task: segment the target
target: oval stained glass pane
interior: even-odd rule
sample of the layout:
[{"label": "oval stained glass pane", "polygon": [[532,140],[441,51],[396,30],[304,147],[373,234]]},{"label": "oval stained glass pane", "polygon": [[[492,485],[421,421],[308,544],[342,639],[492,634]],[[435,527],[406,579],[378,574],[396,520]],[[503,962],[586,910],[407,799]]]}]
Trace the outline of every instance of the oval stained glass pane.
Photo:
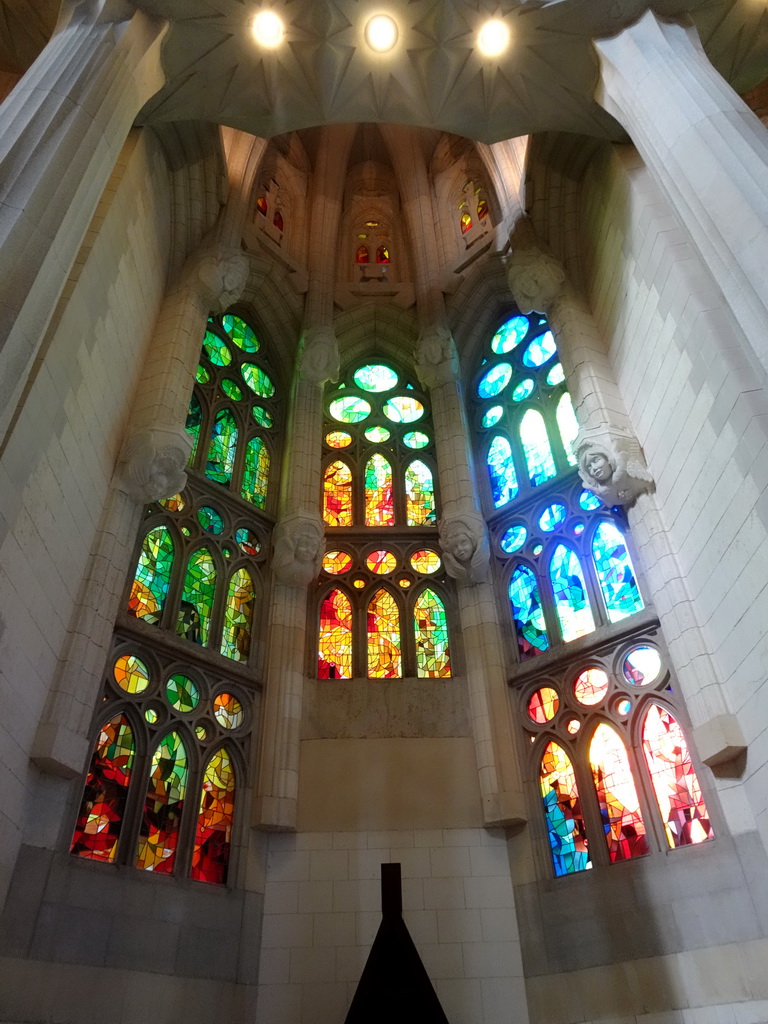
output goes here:
[{"label": "oval stained glass pane", "polygon": [[421,402],[411,397],[401,396],[397,396],[390,399],[384,404],[383,411],[386,417],[391,421],[395,423],[411,423],[416,421],[422,417],[424,413],[424,407]]},{"label": "oval stained glass pane", "polygon": [[371,414],[371,406],[369,402],[357,396],[343,396],[333,400],[330,404],[329,411],[331,417],[343,423],[354,423],[361,422]]},{"label": "oval stained glass pane", "polygon": [[654,681],[659,675],[661,670],[661,658],[656,650],[648,646],[639,646],[630,652],[623,661],[623,674],[628,683],[639,686],[647,685]]},{"label": "oval stained glass pane", "polygon": [[202,528],[215,535],[220,535],[224,529],[224,522],[223,518],[217,510],[210,506],[202,506],[197,513],[197,518]]},{"label": "oval stained glass pane", "polygon": [[438,595],[429,589],[425,589],[417,598],[414,608],[414,621],[417,665],[417,678],[445,678],[451,675],[447,620],[443,604]]},{"label": "oval stained glass pane", "polygon": [[252,557],[259,554],[262,547],[261,542],[254,532],[245,527],[237,528],[235,535],[235,540],[243,553]]},{"label": "oval stained glass pane", "polygon": [[352,438],[349,433],[342,431],[330,431],[325,437],[325,443],[333,448],[341,449],[349,446],[352,442]]},{"label": "oval stained glass pane", "polygon": [[627,698],[619,698],[615,704],[615,710],[616,714],[622,717],[626,717],[632,709],[632,702]]},{"label": "oval stained glass pane", "polygon": [[600,668],[590,668],[583,671],[576,679],[573,686],[575,699],[585,706],[595,706],[605,697],[609,687],[609,680],[607,674]]},{"label": "oval stained glass pane", "polygon": [[260,344],[252,328],[237,316],[228,314],[223,317],[222,322],[224,329],[235,344],[243,351],[249,353],[257,353],[260,347]]},{"label": "oval stained glass pane", "polygon": [[542,725],[552,720],[559,709],[560,701],[557,691],[553,687],[545,686],[536,690],[530,697],[527,704],[527,713],[530,720],[537,724]]},{"label": "oval stained glass pane", "polygon": [[364,487],[365,499],[365,526],[393,526],[395,521],[392,482],[392,472],[390,463],[383,455],[376,453],[366,462]]},{"label": "oval stained glass pane", "polygon": [[139,694],[145,691],[149,685],[149,671],[145,663],[135,655],[122,655],[116,659],[113,669],[114,678],[120,688],[129,694]]},{"label": "oval stained glass pane", "polygon": [[191,879],[214,884],[225,884],[227,880],[235,802],[235,774],[227,750],[223,747],[213,755],[206,768],[203,778],[190,874]]},{"label": "oval stained glass pane", "polygon": [[334,575],[345,573],[351,568],[353,561],[350,555],[345,552],[333,550],[335,551],[329,551],[323,556],[322,567],[324,571]]},{"label": "oval stained glass pane", "polygon": [[375,443],[381,443],[389,440],[391,433],[386,427],[379,426],[368,427],[364,432],[365,439]]},{"label": "oval stained glass pane", "polygon": [[269,479],[270,456],[269,451],[264,441],[259,437],[252,437],[246,446],[245,461],[241,490],[241,496],[256,507],[262,509],[266,508]]},{"label": "oval stained glass pane", "polygon": [[522,401],[529,397],[532,393],[535,385],[533,379],[529,378],[526,378],[517,385],[513,391],[511,396],[513,401],[518,402]]},{"label": "oval stained glass pane", "polygon": [[222,655],[236,661],[246,661],[249,655],[251,638],[251,625],[255,596],[253,582],[249,571],[245,568],[240,568],[232,576],[228,585],[220,651]]},{"label": "oval stained glass pane", "polygon": [[420,549],[410,556],[410,561],[411,567],[417,572],[425,574],[431,574],[437,572],[440,568],[442,563],[439,555],[434,551],[427,549]]},{"label": "oval stained glass pane", "polygon": [[639,801],[626,750],[623,742],[614,729],[603,722],[596,727],[589,749],[589,756],[611,863],[643,855],[649,852],[645,826],[641,815]]},{"label": "oval stained glass pane", "polygon": [[205,474],[209,479],[222,484],[228,484],[232,476],[237,448],[238,430],[234,418],[229,410],[224,409],[217,414],[213,429],[206,462]]},{"label": "oval stained glass pane", "polygon": [[217,366],[228,366],[232,361],[232,354],[227,344],[211,331],[206,331],[203,342],[203,347],[206,354],[212,363]]},{"label": "oval stained glass pane", "polygon": [[240,701],[233,693],[225,692],[217,695],[213,702],[213,714],[218,724],[225,729],[233,730],[241,726],[244,720],[244,711]]},{"label": "oval stained glass pane", "polygon": [[513,317],[504,324],[491,339],[491,350],[497,354],[505,354],[511,351],[524,340],[529,328],[529,322],[527,316],[518,315]]},{"label": "oval stained glass pane", "polygon": [[401,676],[401,658],[399,612],[397,604],[393,596],[387,590],[380,590],[374,596],[367,609],[367,654],[368,674],[369,678],[393,678]]},{"label": "oval stained glass pane", "polygon": [[554,872],[557,877],[576,873],[591,868],[585,825],[575,774],[571,760],[559,744],[550,740],[544,751],[539,772],[540,789],[544,808]]},{"label": "oval stained glass pane", "polygon": [[389,367],[381,364],[368,364],[356,370],[353,376],[354,383],[363,390],[370,392],[379,393],[391,390],[397,385],[399,379],[397,373]]},{"label": "oval stained glass pane", "polygon": [[548,506],[540,516],[538,522],[540,529],[545,532],[552,532],[565,522],[567,515],[567,510],[564,505],[557,503]]},{"label": "oval stained glass pane", "polygon": [[158,500],[159,505],[168,511],[173,512],[181,512],[185,507],[186,503],[181,493],[178,493],[168,498]]},{"label": "oval stained glass pane", "polygon": [[228,378],[226,378],[221,381],[221,386],[226,396],[235,401],[240,401],[243,397],[243,393],[240,387],[233,381]]},{"label": "oval stained glass pane", "polygon": [[576,466],[577,460],[575,453],[575,443],[580,428],[574,412],[570,396],[566,391],[561,397],[557,405],[556,418],[560,435],[567,460],[571,466]]},{"label": "oval stained glass pane", "polygon": [[352,475],[351,470],[347,464],[339,460],[330,464],[326,469],[323,482],[323,519],[330,526],[348,526],[352,524]]},{"label": "oval stained glass pane", "polygon": [[477,391],[480,398],[486,399],[495,397],[502,392],[510,382],[512,375],[512,366],[507,362],[501,362],[491,367],[480,380],[477,386]]},{"label": "oval stained glass pane", "polygon": [[273,425],[274,421],[270,412],[261,406],[255,405],[251,407],[251,411],[254,421],[260,426],[269,430]]},{"label": "oval stained glass pane", "polygon": [[378,574],[388,574],[394,571],[397,566],[397,558],[392,552],[385,550],[377,550],[369,554],[366,558],[366,564],[369,570]]},{"label": "oval stained glass pane", "polygon": [[585,511],[597,510],[602,504],[601,500],[595,496],[593,492],[587,489],[583,489],[580,494],[579,499],[579,506]]},{"label": "oval stained glass pane", "polygon": [[547,331],[532,340],[524,352],[522,358],[523,365],[533,368],[541,366],[545,363],[556,353],[557,349],[553,335],[551,331]]},{"label": "oval stained glass pane", "polygon": [[406,522],[408,526],[434,525],[436,521],[435,495],[432,472],[426,464],[419,460],[415,460],[408,465],[405,472],[406,512]]},{"label": "oval stained glass pane", "polygon": [[539,412],[529,409],[522,418],[520,425],[520,435],[528,471],[531,486],[538,486],[556,475],[556,468],[543,418]]},{"label": "oval stained glass pane", "polygon": [[71,849],[72,854],[84,858],[110,862],[114,861],[120,836],[131,777],[135,752],[133,733],[127,717],[121,714],[113,718],[101,727],[89,766],[83,796],[74,831]]},{"label": "oval stained glass pane", "polygon": [[681,846],[700,843],[714,837],[707,809],[683,731],[669,710],[654,703],[647,708],[642,729],[642,746],[669,846],[674,849]]},{"label": "oval stained glass pane", "polygon": [[555,386],[563,382],[565,378],[564,372],[561,364],[557,363],[548,371],[546,378],[546,383],[551,386]]},{"label": "oval stained glass pane", "polygon": [[199,364],[196,371],[195,378],[198,383],[202,384],[206,384],[210,382],[211,378],[210,372],[201,364]]},{"label": "oval stained glass pane", "polygon": [[521,549],[525,543],[527,538],[527,530],[525,526],[519,525],[513,525],[506,530],[500,541],[500,546],[505,553],[511,554]]},{"label": "oval stained glass pane", "polygon": [[565,545],[561,544],[554,549],[550,564],[550,576],[557,613],[564,642],[569,642],[594,630],[595,625],[588,597],[582,568],[579,560],[574,551]]},{"label": "oval stained glass pane", "polygon": [[191,712],[198,706],[200,697],[198,685],[189,677],[180,673],[171,676],[166,683],[166,697],[170,705],[176,710],[183,713]]},{"label": "oval stained glass pane", "polygon": [[128,604],[129,613],[148,622],[155,624],[159,622],[168,592],[174,559],[174,544],[168,527],[160,526],[149,531],[143,541],[135,573]]},{"label": "oval stained glass pane", "polygon": [[637,586],[633,566],[621,533],[613,523],[603,521],[597,529],[594,536],[592,547],[594,562],[610,623],[616,622],[643,609],[644,605]]},{"label": "oval stained glass pane", "polygon": [[207,548],[201,548],[190,556],[186,571],[177,624],[177,633],[186,639],[202,646],[207,646],[209,641],[210,620],[214,601],[216,581],[216,569],[212,558]]},{"label": "oval stained glass pane", "polygon": [[502,405],[498,405],[490,408],[483,414],[481,421],[481,426],[484,428],[488,428],[494,426],[502,418],[504,410]]},{"label": "oval stained glass pane", "polygon": [[352,677],[352,613],[350,599],[340,590],[334,590],[322,601],[320,612],[318,678],[339,678],[348,679]]},{"label": "oval stained glass pane", "polygon": [[172,731],[161,740],[153,755],[150,767],[149,780],[141,823],[136,860],[136,868],[164,874],[173,874],[183,807],[188,779],[188,764],[186,748],[178,733]]},{"label": "oval stained glass pane", "polygon": [[158,711],[154,708],[149,708],[145,709],[144,716],[145,720],[150,724],[156,724],[159,718]]},{"label": "oval stained glass pane", "polygon": [[264,370],[254,364],[248,363],[243,363],[241,367],[241,373],[245,382],[254,394],[262,398],[270,398],[274,396],[275,392],[275,386]]},{"label": "oval stained glass pane", "polygon": [[530,568],[521,565],[516,568],[509,585],[509,594],[516,631],[518,649],[521,660],[525,660],[548,649],[549,643],[536,576]]},{"label": "oval stained glass pane", "polygon": [[417,431],[407,432],[403,437],[403,443],[410,448],[415,449],[420,449],[426,447],[430,442],[430,438],[425,433]]},{"label": "oval stained glass pane", "polygon": [[511,445],[508,439],[499,435],[492,440],[487,456],[487,464],[492,497],[495,507],[501,507],[515,498],[519,489],[514,462]]}]

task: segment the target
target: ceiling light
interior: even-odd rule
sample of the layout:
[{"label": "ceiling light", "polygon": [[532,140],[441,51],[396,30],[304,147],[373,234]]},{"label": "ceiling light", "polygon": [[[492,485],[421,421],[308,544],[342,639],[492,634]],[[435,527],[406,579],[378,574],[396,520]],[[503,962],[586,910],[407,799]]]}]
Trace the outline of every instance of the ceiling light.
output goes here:
[{"label": "ceiling light", "polygon": [[478,35],[478,47],[484,55],[490,57],[499,56],[509,46],[510,32],[506,24],[501,19],[492,19],[483,25]]},{"label": "ceiling light", "polygon": [[267,47],[274,47],[280,43],[284,34],[284,28],[282,20],[272,10],[262,10],[253,18],[252,29],[254,36],[258,42]]},{"label": "ceiling light", "polygon": [[387,15],[381,14],[373,17],[368,21],[365,27],[365,39],[369,46],[374,50],[381,53],[389,52],[396,44],[398,37],[398,28],[394,19]]}]

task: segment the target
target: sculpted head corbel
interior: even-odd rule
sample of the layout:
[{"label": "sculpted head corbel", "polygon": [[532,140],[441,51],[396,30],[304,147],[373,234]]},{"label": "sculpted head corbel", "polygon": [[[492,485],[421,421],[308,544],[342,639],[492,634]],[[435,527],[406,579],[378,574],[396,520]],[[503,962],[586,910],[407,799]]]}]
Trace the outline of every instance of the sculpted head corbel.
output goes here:
[{"label": "sculpted head corbel", "polygon": [[490,550],[484,520],[477,513],[462,513],[445,517],[439,524],[439,532],[446,570],[451,577],[464,584],[473,584],[487,581],[489,577]]},{"label": "sculpted head corbel", "polygon": [[137,501],[143,503],[164,499],[180,492],[187,484],[186,466],[192,445],[192,437],[182,428],[177,430],[161,426],[138,432],[128,439],[124,449],[121,470],[122,481],[127,492]]},{"label": "sculpted head corbel", "polygon": [[579,432],[575,447],[581,481],[608,506],[620,505],[630,507],[641,493],[650,493],[653,489],[653,480],[647,468],[640,445],[632,435],[606,425]]},{"label": "sculpted head corbel", "polygon": [[275,529],[274,555],[272,567],[276,579],[283,584],[299,586],[305,586],[317,577],[320,570],[325,544],[323,525],[319,517],[308,513],[296,512],[284,516]]},{"label": "sculpted head corbel", "polygon": [[205,308],[217,313],[223,313],[240,298],[247,282],[250,268],[248,257],[239,249],[232,248],[215,250],[202,254],[196,261],[192,269],[191,278]]},{"label": "sculpted head corbel", "polygon": [[431,389],[456,380],[458,376],[459,367],[457,351],[450,330],[443,325],[432,325],[421,330],[417,343],[416,360],[416,371],[422,385]]},{"label": "sculpted head corbel", "polygon": [[507,279],[510,290],[521,312],[528,315],[533,312],[548,313],[554,304],[563,294],[566,281],[565,271],[561,263],[556,257],[537,246],[528,245],[514,249],[506,264]]},{"label": "sculpted head corbel", "polygon": [[339,351],[337,338],[331,325],[305,328],[300,342],[299,365],[299,377],[303,382],[318,385],[337,381],[339,374]]}]

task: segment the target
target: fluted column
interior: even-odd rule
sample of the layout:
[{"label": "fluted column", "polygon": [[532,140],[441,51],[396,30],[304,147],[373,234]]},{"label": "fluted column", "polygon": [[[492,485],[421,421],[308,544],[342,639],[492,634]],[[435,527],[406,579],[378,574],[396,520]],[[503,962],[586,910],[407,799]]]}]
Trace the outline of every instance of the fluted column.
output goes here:
[{"label": "fluted column", "polygon": [[762,367],[768,371],[768,278],[765,273],[768,261],[768,130],[708,61],[694,26],[668,23],[649,11],[639,21],[612,38],[595,40],[602,73],[596,94],[597,101],[624,126],[648,167],[683,222],[722,291]]},{"label": "fluted column", "polygon": [[12,419],[29,371],[78,250],[138,110],[165,84],[160,62],[160,47],[167,25],[116,0],[84,0],[69,7],[69,20],[63,20],[47,46],[0,107],[0,249],[3,271],[0,277],[0,444]]}]

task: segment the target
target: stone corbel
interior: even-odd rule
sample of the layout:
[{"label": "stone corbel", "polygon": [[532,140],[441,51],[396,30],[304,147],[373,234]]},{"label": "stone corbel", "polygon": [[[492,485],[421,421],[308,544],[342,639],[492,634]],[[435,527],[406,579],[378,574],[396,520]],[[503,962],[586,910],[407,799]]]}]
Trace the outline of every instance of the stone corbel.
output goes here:
[{"label": "stone corbel", "polygon": [[300,343],[300,351],[298,369],[300,380],[305,383],[321,386],[328,382],[337,382],[339,374],[339,351],[337,338],[330,325],[307,328],[303,331]]},{"label": "stone corbel", "polygon": [[640,495],[654,491],[653,478],[648,470],[640,444],[629,432],[605,424],[598,427],[580,431],[575,444],[575,452],[578,460],[579,474],[585,487],[589,489],[609,507],[617,505],[631,507]]},{"label": "stone corbel", "polygon": [[516,238],[521,232],[515,232],[511,239],[514,249],[506,264],[508,286],[521,312],[527,315],[533,312],[548,314],[556,301],[563,296],[566,286],[566,275],[562,263],[554,256],[543,249],[530,237]]},{"label": "stone corbel", "polygon": [[274,556],[272,566],[275,579],[282,584],[293,586],[307,586],[319,573],[325,548],[325,541],[323,525],[319,515],[297,511],[284,516],[275,528]]},{"label": "stone corbel", "polygon": [[447,516],[440,521],[439,534],[446,570],[459,584],[470,585],[487,582],[490,578],[490,549],[484,520],[478,513],[468,512]]},{"label": "stone corbel", "polygon": [[192,438],[184,429],[159,426],[154,428],[141,431],[129,438],[125,446],[119,473],[120,482],[129,495],[142,504],[167,498],[181,491],[188,481],[185,469],[192,446]]},{"label": "stone corbel", "polygon": [[432,325],[422,329],[419,335],[416,354],[416,371],[420,381],[424,387],[432,389],[447,383],[455,383],[458,378],[459,364],[455,344],[449,329],[441,325]]},{"label": "stone corbel", "polygon": [[733,714],[722,714],[713,717],[697,726],[693,730],[694,743],[701,759],[712,771],[714,775],[720,778],[737,778],[742,775],[746,764],[747,746],[740,724]]},{"label": "stone corbel", "polygon": [[207,309],[216,313],[223,313],[240,298],[248,279],[250,268],[248,257],[239,249],[223,247],[219,249],[207,252],[193,258],[187,274],[187,284],[195,290],[201,302]]}]

